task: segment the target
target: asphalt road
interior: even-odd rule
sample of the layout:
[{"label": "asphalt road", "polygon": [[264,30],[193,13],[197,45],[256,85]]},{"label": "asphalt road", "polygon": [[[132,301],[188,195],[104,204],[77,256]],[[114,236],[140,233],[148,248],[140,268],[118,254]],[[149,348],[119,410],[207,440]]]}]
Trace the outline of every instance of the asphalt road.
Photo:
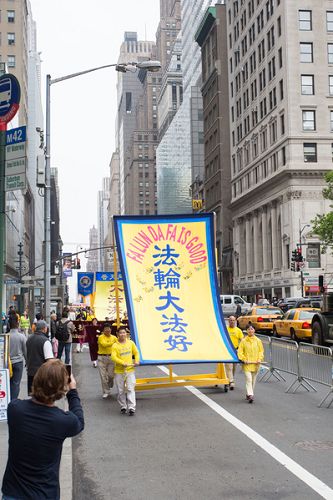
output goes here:
[{"label": "asphalt road", "polygon": [[[116,498],[126,500],[157,499],[161,500],[256,499],[290,499],[295,500],[333,498],[333,439],[331,435],[333,404],[331,409],[316,407],[328,388],[319,388],[319,393],[308,393],[301,388],[296,394],[285,394],[286,383],[273,380],[257,384],[254,405],[249,405],[245,400],[243,375],[239,370],[236,375],[237,385],[233,392],[225,393],[219,388],[203,388],[194,394],[185,388],[164,389],[137,393],[137,413],[134,418],[120,414],[115,395],[109,400],[102,400],[98,370],[92,367],[88,353],[73,354],[73,367],[85,413],[86,425],[84,432],[73,440],[73,500],[107,500]],[[215,365],[174,366],[178,375],[201,372],[214,372]],[[164,375],[158,367],[138,367],[137,377]],[[319,495],[316,478],[322,481],[329,491]],[[276,460],[279,450],[287,455],[282,457],[283,465]],[[253,440],[248,437],[252,432],[256,430]],[[242,422],[249,426],[242,431]],[[314,490],[305,482],[314,484]]]}]

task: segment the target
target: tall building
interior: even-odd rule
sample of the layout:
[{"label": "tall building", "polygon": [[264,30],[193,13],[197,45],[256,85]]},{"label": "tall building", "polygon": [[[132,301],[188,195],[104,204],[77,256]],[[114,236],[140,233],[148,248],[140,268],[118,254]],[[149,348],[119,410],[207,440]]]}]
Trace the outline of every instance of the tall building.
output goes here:
[{"label": "tall building", "polygon": [[97,202],[98,210],[98,245],[99,249],[98,254],[98,270],[101,271],[105,270],[104,265],[106,251],[104,247],[107,236],[108,230],[108,209],[110,198],[110,179],[110,177],[103,178],[103,184],[102,189],[98,193],[98,204]]},{"label": "tall building", "polygon": [[[333,14],[331,1],[312,2],[305,0],[295,2],[275,0],[259,1],[227,1],[228,70],[229,84],[232,170],[231,175],[231,202],[234,248],[234,291],[255,300],[258,295],[269,297],[298,296],[302,294],[301,283],[303,275],[305,293],[318,293],[318,274],[332,273],[332,257],[320,254],[320,242],[311,231],[311,221],[315,215],[329,210],[329,204],[322,195],[324,173],[332,169],[333,134],[333,112],[331,106],[333,91]],[[302,273],[290,271],[291,252],[300,244],[306,261]]]},{"label": "tall building", "polygon": [[203,138],[203,115],[201,91],[201,56],[199,46],[193,41],[203,15],[207,8],[214,2],[207,0],[185,0],[181,1],[182,43],[181,65],[183,80],[183,98],[182,103],[168,128],[165,132],[157,149],[157,182],[158,212],[167,214],[178,213],[192,213],[192,193],[191,186],[196,182],[203,179],[204,159]]},{"label": "tall building", "polygon": [[232,277],[232,228],[230,207],[231,197],[230,183],[231,178],[230,141],[229,114],[228,53],[226,22],[226,6],[221,4],[208,8],[196,35],[196,41],[201,46],[202,60],[202,86],[205,154],[204,161],[205,168],[203,181],[204,187],[204,211],[216,213],[216,246],[221,292],[226,293],[231,293],[233,288]]},{"label": "tall building", "polygon": [[[21,308],[33,302],[34,286],[20,289],[10,282],[18,278],[20,274],[42,276],[42,258],[43,222],[40,218],[43,211],[43,199],[38,194],[36,186],[36,157],[38,153],[40,143],[36,130],[36,126],[42,128],[43,120],[40,91],[40,58],[37,51],[36,36],[36,26],[33,19],[29,0],[24,0],[17,2],[10,0],[1,1],[0,48],[0,60],[7,65],[8,72],[14,74],[20,83],[21,91],[20,108],[18,114],[8,128],[19,125],[27,125],[27,134],[26,189],[6,193],[6,262],[4,279],[7,283],[5,287],[5,302],[19,305],[13,298],[20,296],[20,304]],[[18,264],[18,246],[21,242],[23,253],[21,270]]]},{"label": "tall building", "polygon": [[[130,71],[124,72],[118,72],[117,93],[117,98],[118,106],[116,124],[116,145],[119,156],[119,175],[120,197],[120,210],[123,215],[125,213],[126,201],[125,183],[126,175],[126,156],[130,143],[133,132],[136,127],[136,109],[139,99],[142,95],[143,91],[143,86],[138,76],[140,72]],[[137,41],[137,32],[125,32],[124,40],[121,46],[118,63],[138,62],[152,58],[155,54],[155,44],[151,41]]]},{"label": "tall building", "polygon": [[95,272],[99,271],[99,260],[98,262],[99,257],[98,250],[97,251],[98,245],[98,230],[94,225],[89,231],[89,249],[93,250],[89,250],[87,261],[87,272]]}]

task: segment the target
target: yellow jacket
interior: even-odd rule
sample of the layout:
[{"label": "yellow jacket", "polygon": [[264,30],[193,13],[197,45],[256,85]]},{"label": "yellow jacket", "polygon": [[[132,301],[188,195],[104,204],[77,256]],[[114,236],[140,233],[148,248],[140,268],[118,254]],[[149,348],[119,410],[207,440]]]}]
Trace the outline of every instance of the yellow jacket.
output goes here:
[{"label": "yellow jacket", "polygon": [[113,344],[117,341],[117,339],[114,335],[106,336],[105,334],[101,334],[98,338],[98,354],[101,355],[111,355],[112,348]]},{"label": "yellow jacket", "polygon": [[114,345],[113,344],[111,358],[115,365],[114,373],[121,374],[127,372],[134,372],[134,367],[124,367],[125,363],[127,366],[133,363],[132,357],[134,354],[135,362],[139,363],[139,352],[134,342],[130,340],[126,340],[125,344],[117,341]]},{"label": "yellow jacket", "polygon": [[256,362],[261,362],[264,357],[264,352],[263,345],[260,339],[255,336],[252,337],[246,336],[240,343],[238,350],[238,356],[241,361],[253,362],[253,364],[243,364],[243,371],[250,372],[256,372],[259,370],[260,364]]},{"label": "yellow jacket", "polygon": [[241,329],[237,327],[234,327],[232,328],[228,326],[227,328],[230,338],[235,349],[238,349],[239,345],[241,341],[244,337],[243,333]]}]

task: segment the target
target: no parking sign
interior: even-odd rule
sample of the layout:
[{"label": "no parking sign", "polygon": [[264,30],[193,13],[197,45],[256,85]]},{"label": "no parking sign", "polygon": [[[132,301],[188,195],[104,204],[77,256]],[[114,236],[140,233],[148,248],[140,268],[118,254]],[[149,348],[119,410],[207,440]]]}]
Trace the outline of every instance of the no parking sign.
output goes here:
[{"label": "no parking sign", "polygon": [[8,404],[10,400],[10,387],[9,383],[10,379],[9,374],[9,370],[7,369],[4,369],[0,370],[0,421],[5,420],[7,420],[7,410]]}]

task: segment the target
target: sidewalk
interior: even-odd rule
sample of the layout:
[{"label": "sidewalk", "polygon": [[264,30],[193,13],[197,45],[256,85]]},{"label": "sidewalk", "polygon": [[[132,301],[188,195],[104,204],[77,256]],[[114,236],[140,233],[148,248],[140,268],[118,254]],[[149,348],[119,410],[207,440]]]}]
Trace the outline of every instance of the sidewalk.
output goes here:
[{"label": "sidewalk", "polygon": [[[61,500],[72,500],[72,439],[65,439],[63,447],[60,469],[60,478]],[[2,421],[0,424],[0,492],[1,490],[2,479],[7,462],[8,442],[8,430],[6,421]],[[20,398],[21,399],[27,398],[27,380],[26,371],[24,371],[21,383]],[[59,405],[61,408],[65,409],[65,404],[67,408],[67,402],[63,399]]]}]

